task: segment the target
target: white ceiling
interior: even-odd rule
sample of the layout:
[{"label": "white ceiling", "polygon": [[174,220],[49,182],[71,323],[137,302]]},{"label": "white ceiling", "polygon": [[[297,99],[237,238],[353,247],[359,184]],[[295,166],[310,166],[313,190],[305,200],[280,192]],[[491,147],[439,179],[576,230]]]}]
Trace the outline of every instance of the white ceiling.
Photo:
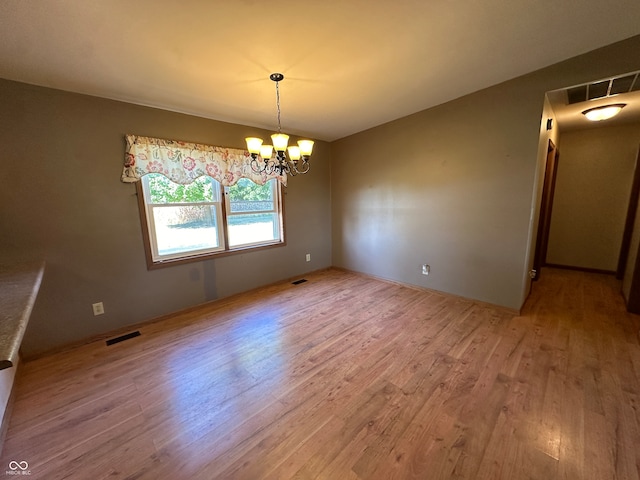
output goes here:
[{"label": "white ceiling", "polygon": [[578,0],[568,1],[546,0],[294,0],[97,0],[1,0],[0,5],[0,77],[45,86],[182,112],[214,119],[273,129],[276,123],[275,84],[268,79],[270,72],[283,72],[285,79],[280,85],[283,131],[324,140],[333,140],[430,107],[557,62],[640,33],[640,3],[636,0]]}]

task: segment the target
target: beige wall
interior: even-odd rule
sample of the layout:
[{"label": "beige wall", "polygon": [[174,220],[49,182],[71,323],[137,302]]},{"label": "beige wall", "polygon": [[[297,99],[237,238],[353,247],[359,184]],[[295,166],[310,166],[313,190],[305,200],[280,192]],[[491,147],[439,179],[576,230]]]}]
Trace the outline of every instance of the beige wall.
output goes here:
[{"label": "beige wall", "polygon": [[[545,92],[637,69],[640,41],[638,37],[580,56],[436,107],[334,142],[332,164],[333,263],[338,266],[406,283],[422,286],[513,308],[520,308],[527,294],[527,272],[535,224],[532,219],[532,199],[536,198],[541,118]],[[420,275],[420,266],[423,262],[431,265],[431,276]]]},{"label": "beige wall", "polygon": [[593,128],[562,133],[560,137],[560,152],[546,263],[615,272],[617,268],[638,147],[640,143],[640,123],[620,126]]},{"label": "beige wall", "polygon": [[[331,262],[330,211],[330,146],[325,141],[316,143],[310,174],[290,179],[285,197],[287,246],[148,271],[146,264],[134,185],[120,182],[124,151],[124,134],[128,133],[243,148],[244,137],[253,134],[266,135],[272,132],[113,101],[0,80],[0,142],[2,149],[0,156],[0,255],[6,261],[25,259],[44,259],[48,265],[23,343],[23,352],[27,357],[69,343],[239,292],[329,266]],[[91,303],[103,301],[106,314],[96,317],[92,315]],[[305,253],[311,253],[312,262],[305,262]]]}]

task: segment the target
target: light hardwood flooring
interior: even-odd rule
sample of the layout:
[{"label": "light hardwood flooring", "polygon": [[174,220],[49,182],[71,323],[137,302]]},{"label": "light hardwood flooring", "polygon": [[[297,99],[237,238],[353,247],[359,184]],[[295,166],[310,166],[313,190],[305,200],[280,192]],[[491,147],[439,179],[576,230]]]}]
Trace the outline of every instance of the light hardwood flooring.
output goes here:
[{"label": "light hardwood flooring", "polygon": [[610,276],[545,269],[520,316],[458,298],[401,286],[334,269],[307,275],[308,282],[298,285],[284,283],[237,296],[140,328],[142,336],[108,347],[101,341],[21,365],[13,412],[2,455],[0,474],[10,473],[9,462],[27,462],[33,479],[291,479],[510,479],[640,479],[640,317],[625,312],[618,282]]}]

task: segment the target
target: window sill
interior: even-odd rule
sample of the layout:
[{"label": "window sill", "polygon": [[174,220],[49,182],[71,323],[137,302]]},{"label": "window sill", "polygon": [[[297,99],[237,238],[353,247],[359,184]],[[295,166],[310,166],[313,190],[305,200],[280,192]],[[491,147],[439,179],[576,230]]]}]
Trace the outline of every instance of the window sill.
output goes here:
[{"label": "window sill", "polygon": [[272,243],[255,246],[256,245],[238,247],[231,249],[217,252],[202,254],[187,256],[175,259],[170,259],[158,261],[153,261],[148,255],[147,260],[147,264],[148,270],[154,270],[172,266],[218,258],[245,253],[259,251],[286,246],[286,241],[278,241]]}]

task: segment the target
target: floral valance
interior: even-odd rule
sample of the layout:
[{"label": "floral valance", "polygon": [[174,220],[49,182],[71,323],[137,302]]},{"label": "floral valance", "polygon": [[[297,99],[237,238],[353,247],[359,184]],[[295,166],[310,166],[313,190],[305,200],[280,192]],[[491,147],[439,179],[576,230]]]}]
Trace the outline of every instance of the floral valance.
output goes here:
[{"label": "floral valance", "polygon": [[280,175],[261,173],[256,173],[251,167],[251,155],[244,150],[147,137],[132,135],[126,135],[126,149],[122,177],[122,181],[126,183],[132,183],[140,180],[142,176],[151,173],[162,173],[172,181],[179,184],[190,184],[199,177],[207,175],[213,178],[225,186],[234,185],[240,178],[247,178],[260,185],[273,178],[277,178],[280,182],[286,185],[286,174]]}]

